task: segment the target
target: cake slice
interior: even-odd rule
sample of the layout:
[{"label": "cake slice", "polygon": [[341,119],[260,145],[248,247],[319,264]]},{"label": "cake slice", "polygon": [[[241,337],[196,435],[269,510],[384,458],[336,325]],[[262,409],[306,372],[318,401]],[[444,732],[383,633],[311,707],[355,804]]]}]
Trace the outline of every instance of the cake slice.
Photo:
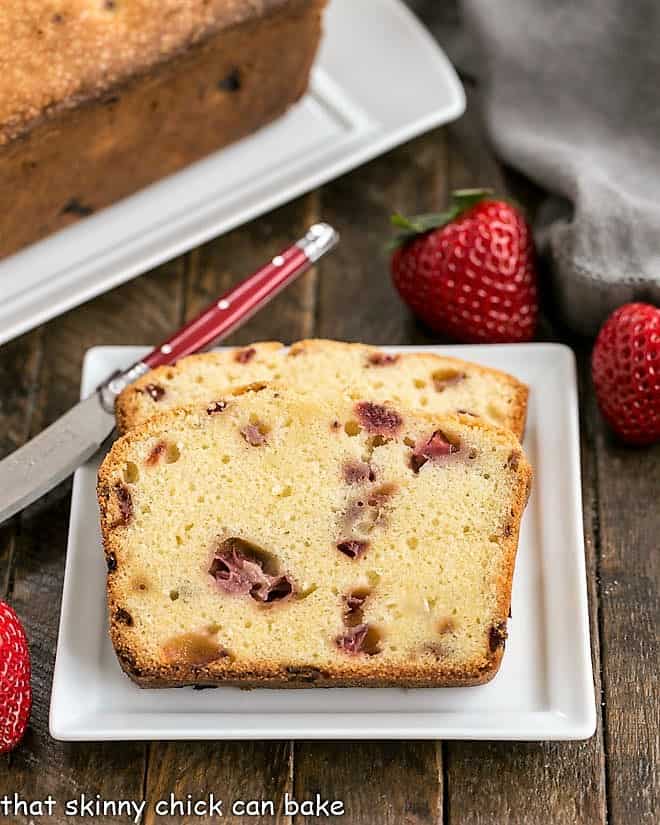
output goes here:
[{"label": "cake slice", "polygon": [[461,360],[424,352],[390,354],[373,347],[326,340],[308,340],[296,343],[288,350],[280,343],[264,342],[237,349],[190,356],[182,359],[174,366],[157,368],[144,376],[124,391],[117,400],[116,411],[119,430],[124,432],[164,410],[194,403],[207,403],[230,388],[256,382],[274,383],[314,397],[368,397],[376,401],[388,401],[435,414],[469,414],[488,423],[508,428],[521,437],[524,429],[528,391],[526,386],[508,374]]},{"label": "cake slice", "polygon": [[530,488],[531,471],[515,435],[466,416],[431,416],[359,397],[343,403],[264,388],[217,396],[209,405],[168,411],[135,428],[115,443],[99,470],[98,493],[108,574],[108,598],[111,635],[121,666],[134,681],[144,687],[229,684],[243,686],[439,686],[480,684],[495,675],[503,655],[520,521]]}]

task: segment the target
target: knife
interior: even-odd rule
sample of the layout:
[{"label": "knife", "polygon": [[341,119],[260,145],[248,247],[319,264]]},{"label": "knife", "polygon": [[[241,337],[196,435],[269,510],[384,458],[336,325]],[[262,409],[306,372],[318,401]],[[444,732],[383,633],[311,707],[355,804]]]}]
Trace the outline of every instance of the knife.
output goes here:
[{"label": "knife", "polygon": [[213,342],[225,338],[336,245],[339,239],[338,233],[327,223],[319,223],[310,227],[304,237],[274,257],[263,267],[215,301],[195,318],[142,359],[125,370],[112,375],[91,394],[80,402],[34,438],[0,462],[0,524],[33,502],[61,482],[98,450],[114,429],[114,401],[124,388],[153,368],[172,363],[185,356],[203,349]]}]

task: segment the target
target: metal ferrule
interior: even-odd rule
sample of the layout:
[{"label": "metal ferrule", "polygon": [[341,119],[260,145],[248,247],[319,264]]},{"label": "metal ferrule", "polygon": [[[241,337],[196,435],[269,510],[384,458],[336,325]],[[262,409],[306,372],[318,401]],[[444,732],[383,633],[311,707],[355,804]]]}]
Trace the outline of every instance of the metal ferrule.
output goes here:
[{"label": "metal ferrule", "polygon": [[333,227],[326,223],[319,223],[312,225],[304,237],[295,244],[301,249],[312,263],[316,262],[319,258],[336,246],[339,240],[339,234]]},{"label": "metal ferrule", "polygon": [[107,412],[114,413],[114,404],[117,397],[127,386],[135,381],[149,371],[149,367],[144,362],[140,361],[133,365],[127,370],[113,374],[105,383],[99,386],[98,391],[102,406]]}]

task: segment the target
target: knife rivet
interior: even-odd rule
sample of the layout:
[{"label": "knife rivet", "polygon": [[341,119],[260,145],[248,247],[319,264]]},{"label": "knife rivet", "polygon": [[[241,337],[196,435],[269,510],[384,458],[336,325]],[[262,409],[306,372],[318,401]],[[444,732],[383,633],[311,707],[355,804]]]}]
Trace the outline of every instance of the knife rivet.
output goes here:
[{"label": "knife rivet", "polygon": [[171,345],[167,344],[163,344],[160,349],[163,354],[167,355],[171,354],[172,350],[172,349]]},{"label": "knife rivet", "polygon": [[272,260],[272,264],[277,267],[279,267],[283,265],[285,261],[284,262],[284,257],[280,255],[276,255]]},{"label": "knife rivet", "polygon": [[230,303],[227,299],[222,299],[217,303],[217,307],[222,310],[226,310],[230,307]]}]

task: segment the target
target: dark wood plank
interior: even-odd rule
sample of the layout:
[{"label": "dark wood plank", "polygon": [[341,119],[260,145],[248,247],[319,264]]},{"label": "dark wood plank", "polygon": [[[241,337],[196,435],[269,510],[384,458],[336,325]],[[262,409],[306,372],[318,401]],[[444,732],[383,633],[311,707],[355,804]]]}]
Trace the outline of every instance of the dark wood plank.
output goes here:
[{"label": "dark wood plank", "polygon": [[[600,721],[596,735],[587,743],[531,744],[456,742],[446,743],[443,750],[446,775],[446,812],[449,823],[518,823],[524,819],[525,823],[597,823],[606,821],[605,764],[602,725]],[[468,108],[466,115],[448,128],[448,175],[450,188],[488,186],[501,193],[509,192],[513,177],[502,169],[490,150],[478,109],[478,89],[466,78]],[[596,571],[597,560],[594,536],[594,515],[596,503],[596,469],[593,462],[593,450],[584,431],[588,423],[583,419],[583,487],[593,663],[596,680],[596,695],[600,696]],[[425,23],[440,36],[452,13],[427,0],[416,0],[412,4]],[[532,215],[538,200],[538,192],[515,177],[515,195]],[[589,393],[585,355],[582,353],[581,390],[583,396]],[[541,338],[554,337],[552,326],[543,318],[540,329]]]},{"label": "dark wood plank", "polygon": [[[452,825],[485,825],[496,822],[500,825],[546,825],[549,821],[556,825],[594,825],[607,822],[605,763],[602,722],[599,717],[597,734],[586,742],[555,743],[525,743],[447,742],[444,749],[446,772],[448,822]],[[596,569],[597,565],[595,532],[597,478],[591,439],[591,423],[584,414],[581,421],[582,439],[583,506],[585,526],[588,589],[596,702],[600,696],[600,662],[597,608]],[[581,396],[589,392],[586,353],[580,352]]]},{"label": "dark wood plank", "polygon": [[[107,798],[141,798],[145,746],[138,744],[67,745],[53,741],[48,732],[48,718],[54,656],[61,598],[65,541],[68,525],[68,496],[23,519],[17,542],[11,602],[21,617],[29,640],[33,666],[33,706],[30,725],[23,743],[8,757],[6,768],[0,771],[0,796],[17,792],[29,799],[44,799],[50,794],[61,803],[82,793],[91,794],[100,793]],[[61,805],[49,821],[58,824],[67,822]],[[29,823],[29,817],[16,817],[10,821],[17,823]]]},{"label": "dark wood plank", "polygon": [[0,456],[5,456],[23,443],[28,435],[41,354],[41,333],[36,330],[3,345],[0,349]]},{"label": "dark wood plank", "polygon": [[496,193],[507,194],[508,190],[506,175],[502,167],[493,155],[484,132],[479,113],[477,92],[471,86],[466,86],[467,110],[464,116],[447,127],[449,190],[465,188],[491,188]]},{"label": "dark wood plank", "polygon": [[[42,351],[42,333],[36,330],[8,343],[0,349],[0,456],[4,457],[25,442],[29,436],[37,386],[37,382]],[[20,538],[20,517],[15,517],[0,528],[0,598],[8,600],[22,616],[21,606],[12,598],[12,589],[14,565]],[[1,776],[10,770],[10,756],[0,757],[0,789],[2,785]]]},{"label": "dark wood plank", "polygon": [[447,195],[446,156],[446,136],[444,130],[436,130],[391,152],[325,187],[322,196],[323,217],[339,230],[343,240],[338,249],[320,263],[319,299],[317,336],[378,344],[417,343],[432,340],[428,332],[416,323],[399,298],[391,282],[386,243],[390,236],[390,215],[396,211],[411,214],[435,209],[445,203]]},{"label": "dark wood plank", "polygon": [[[311,193],[241,228],[208,243],[191,253],[186,290],[186,315],[190,318],[216,297],[262,266],[267,260],[298,239],[311,224],[319,220],[319,193]],[[317,269],[312,268],[251,319],[226,341],[226,345],[238,345],[259,340],[281,340],[286,343],[312,335],[316,299]]]},{"label": "dark wood plank", "polygon": [[[44,799],[49,793],[62,802],[83,792],[90,794],[100,793],[108,799],[141,798],[145,763],[145,746],[141,744],[91,744],[67,746],[52,740],[48,733],[48,717],[53,665],[60,606],[69,510],[69,484],[65,483],[50,496],[25,511],[20,518],[11,574],[9,598],[24,622],[32,653],[34,705],[29,729],[23,744],[0,765],[0,794],[19,792],[31,799]],[[77,309],[51,322],[42,329],[43,349],[39,373],[39,389],[30,426],[31,433],[38,432],[77,400],[82,357],[86,348],[91,345],[133,342],[142,343],[161,337],[176,325],[180,317],[183,269],[180,262],[165,266]],[[49,821],[55,824],[66,822],[62,806]],[[29,822],[28,818],[16,817],[15,823]],[[20,411],[21,405],[14,400],[13,405]]]},{"label": "dark wood plank", "polygon": [[[296,744],[295,775],[295,793],[297,800],[313,799],[317,793],[324,799],[343,801],[345,808],[344,821],[357,825],[425,825],[442,822],[443,789],[441,760],[439,743],[427,742],[342,742],[308,743]],[[336,817],[299,816],[294,819],[295,825],[310,825],[339,821]]]},{"label": "dark wood plank", "polygon": [[[220,788],[227,799],[275,799],[279,805],[285,791],[291,793],[292,753],[290,746],[275,742],[220,743],[210,744],[154,743],[151,748],[145,786],[147,799],[151,803],[170,787],[203,796]],[[307,226],[319,219],[317,194],[311,194],[229,234],[207,244],[190,255],[187,273],[186,300],[186,316],[192,317],[214,298],[259,267],[267,260],[302,235]],[[313,268],[232,336],[226,343],[238,344],[271,339],[288,342],[311,335],[313,330],[317,271]],[[203,816],[194,820],[201,825],[217,820]],[[278,814],[276,822],[289,822],[291,818]],[[271,822],[272,818],[266,817],[258,821]],[[225,821],[239,821],[231,817]]]},{"label": "dark wood plank", "polygon": [[[339,229],[343,239],[338,249],[320,263],[318,316],[316,332],[318,336],[383,344],[430,341],[429,333],[415,323],[393,289],[389,273],[389,255],[384,247],[389,234],[389,215],[396,210],[411,213],[435,209],[446,199],[446,151],[444,131],[438,129],[326,186],[322,194],[322,216]],[[297,743],[295,751],[295,790],[300,797],[316,792],[345,800],[347,821],[357,824],[435,825],[442,822],[442,765],[436,742],[404,742],[322,743]],[[299,816],[295,823],[323,821]]]},{"label": "dark wood plank", "polygon": [[[586,743],[544,743],[540,744],[449,742],[444,746],[448,822],[452,825],[482,825],[492,822],[517,824],[523,810],[525,824],[546,823],[550,815],[553,823],[606,823],[605,762],[602,726],[600,722],[596,735]],[[451,188],[487,186],[502,194],[509,193],[510,177],[503,172],[488,146],[479,117],[474,94],[468,89],[469,110],[462,119],[448,128],[448,175]],[[593,451],[586,434],[588,422],[582,417],[583,487],[586,545],[593,663],[596,682],[596,696],[600,694],[598,637],[596,575],[597,560],[593,526],[597,475],[592,459]],[[581,391],[584,398],[590,393],[586,353],[581,353]],[[551,324],[544,318],[538,335],[545,340],[556,337]],[[537,205],[530,197],[530,212]],[[519,199],[522,193],[520,187],[515,193]]]},{"label": "dark wood plank", "polygon": [[660,761],[660,658],[658,654],[658,629],[660,622],[660,444],[652,448],[636,449],[626,447],[617,442],[602,422],[593,400],[591,404],[594,421],[594,442],[599,493],[596,524],[600,547],[599,581],[601,634],[603,655],[602,669],[606,738],[609,821],[613,825],[656,821],[660,810],[660,785],[657,772]]},{"label": "dark wood plank", "polygon": [[[0,350],[0,458],[5,456],[24,443],[28,436],[36,392],[38,372],[42,347],[41,335],[39,331],[33,331],[3,346]],[[15,549],[15,542],[18,519],[14,518],[10,522],[0,526],[0,597],[5,599],[10,587],[10,576]]]},{"label": "dark wood plank", "polygon": [[[288,743],[238,742],[224,743],[180,743],[153,744],[148,789],[149,806],[143,825],[177,825],[184,820],[178,815],[155,816],[155,806],[159,800],[168,800],[173,793],[176,799],[185,801],[190,793],[192,799],[207,801],[211,793],[223,802],[223,822],[229,825],[237,825],[246,821],[277,825],[291,821],[282,814],[282,803],[285,791],[291,792],[292,745]],[[236,816],[232,812],[232,806],[237,801],[246,803],[245,811],[256,810],[246,807],[249,802],[272,802],[276,813],[272,817],[264,807],[264,816],[240,816],[241,809],[236,809]],[[190,819],[196,823],[219,822],[218,817],[202,815]]]}]

